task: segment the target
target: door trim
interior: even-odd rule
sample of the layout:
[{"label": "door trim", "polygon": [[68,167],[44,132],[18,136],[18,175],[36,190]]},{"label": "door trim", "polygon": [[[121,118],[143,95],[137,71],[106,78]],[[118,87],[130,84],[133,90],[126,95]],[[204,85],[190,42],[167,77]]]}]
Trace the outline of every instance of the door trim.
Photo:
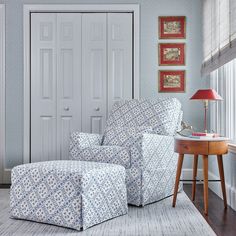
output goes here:
[{"label": "door trim", "polygon": [[133,66],[134,94],[134,98],[139,98],[140,94],[140,83],[139,79],[140,75],[140,60],[139,56],[140,44],[140,11],[139,4],[75,4],[47,4],[43,5],[31,4],[24,4],[23,16],[24,38],[24,101],[24,132],[23,163],[30,163],[30,14],[34,12],[108,12],[133,12],[133,49],[133,61],[134,65]]},{"label": "door trim", "polygon": [[0,4],[0,141],[0,183],[6,183],[7,181],[6,176],[7,178],[7,171],[5,168],[5,116],[6,112],[5,107],[5,60],[5,6],[4,4]]}]

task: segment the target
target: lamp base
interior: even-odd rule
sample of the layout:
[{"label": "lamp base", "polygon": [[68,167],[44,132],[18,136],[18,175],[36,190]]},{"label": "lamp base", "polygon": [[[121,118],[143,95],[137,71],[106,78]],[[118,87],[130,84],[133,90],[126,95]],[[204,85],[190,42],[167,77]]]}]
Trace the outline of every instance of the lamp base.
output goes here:
[{"label": "lamp base", "polygon": [[204,100],[204,132],[207,133],[207,116],[208,104],[208,100]]}]

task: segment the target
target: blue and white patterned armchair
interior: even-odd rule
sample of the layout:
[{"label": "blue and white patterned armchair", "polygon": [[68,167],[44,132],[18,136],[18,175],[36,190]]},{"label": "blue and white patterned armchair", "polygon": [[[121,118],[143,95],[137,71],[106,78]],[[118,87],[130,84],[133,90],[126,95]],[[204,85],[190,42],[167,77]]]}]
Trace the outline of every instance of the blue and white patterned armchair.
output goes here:
[{"label": "blue and white patterned armchair", "polygon": [[123,165],[126,169],[126,180],[128,195],[128,203],[139,206],[154,202],[160,200],[173,194],[174,185],[177,162],[177,154],[174,153],[174,136],[181,123],[182,115],[181,104],[176,98],[166,98],[162,99],[150,100],[146,99],[122,101],[115,103],[110,113],[105,131],[103,135],[74,132],[71,134],[70,149],[70,153],[71,159],[87,161],[103,162]]}]

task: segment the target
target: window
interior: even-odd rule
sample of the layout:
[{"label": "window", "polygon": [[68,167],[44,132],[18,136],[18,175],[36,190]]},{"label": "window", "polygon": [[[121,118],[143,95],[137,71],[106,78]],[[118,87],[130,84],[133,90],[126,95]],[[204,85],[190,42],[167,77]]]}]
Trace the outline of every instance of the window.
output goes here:
[{"label": "window", "polygon": [[229,137],[232,141],[232,143],[236,144],[236,86],[236,58],[218,69],[210,73],[210,87],[214,89],[221,95],[224,100],[223,101],[213,102],[210,103],[210,117],[211,129],[215,132],[217,132],[222,135]]},{"label": "window", "polygon": [[204,0],[203,3],[203,56],[204,56],[202,68],[202,74],[208,74],[236,57],[236,0]]}]

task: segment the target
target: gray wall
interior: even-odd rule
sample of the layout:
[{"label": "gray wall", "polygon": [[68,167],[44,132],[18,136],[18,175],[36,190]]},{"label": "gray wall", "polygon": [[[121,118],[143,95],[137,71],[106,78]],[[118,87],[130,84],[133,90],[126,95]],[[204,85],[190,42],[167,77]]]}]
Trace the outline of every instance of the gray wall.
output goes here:
[{"label": "gray wall", "polygon": [[[202,11],[201,0],[131,0],[127,1],[117,0],[56,0],[1,0],[0,3],[6,3],[6,104],[7,108],[6,113],[6,167],[12,167],[23,162],[23,157],[23,4],[35,4],[39,3],[43,4],[50,3],[97,3],[139,3],[141,10],[141,61],[140,66],[141,78],[141,97],[155,98],[156,97],[169,96],[176,97],[183,103],[184,119],[198,128],[202,127],[203,119],[201,109],[203,109],[201,104],[197,102],[189,101],[189,98],[198,88],[205,87],[204,79],[200,76],[200,70],[202,55],[202,37],[201,33]],[[187,33],[186,46],[187,50],[186,57],[186,67],[171,67],[171,69],[186,69],[186,78],[187,80],[186,93],[176,94],[158,94],[157,87],[157,75],[158,69],[164,69],[158,67],[157,56],[157,47],[158,39],[157,34],[158,27],[156,18],[161,15],[185,15],[187,18]],[[190,166],[190,160],[186,160],[185,167]]]}]

